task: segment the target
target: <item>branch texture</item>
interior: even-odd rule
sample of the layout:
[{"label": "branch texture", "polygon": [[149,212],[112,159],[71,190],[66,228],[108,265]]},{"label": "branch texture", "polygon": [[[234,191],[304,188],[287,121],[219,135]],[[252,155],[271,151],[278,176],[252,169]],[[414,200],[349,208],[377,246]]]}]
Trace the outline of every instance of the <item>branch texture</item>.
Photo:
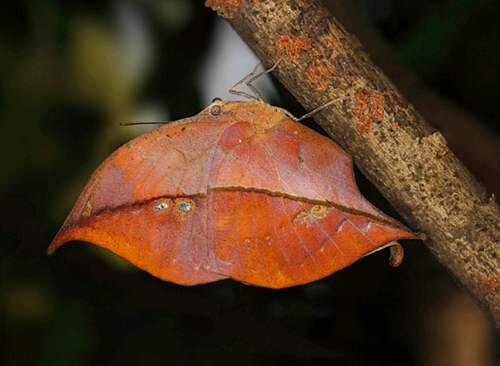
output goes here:
[{"label": "branch texture", "polygon": [[448,147],[442,134],[432,129],[418,112],[405,99],[392,83],[370,59],[355,38],[347,32],[318,0],[207,0],[206,4],[227,20],[267,66],[280,62],[273,74],[308,111],[333,100],[339,100],[316,115],[315,119],[333,139],[345,148],[365,175],[413,227],[427,234],[430,239],[427,243],[431,251],[491,313],[500,330],[500,270],[499,266],[500,210],[493,197],[489,196]]},{"label": "branch texture", "polygon": [[[372,60],[376,63],[403,94],[415,107],[428,123],[443,133],[450,148],[481,183],[485,185],[488,191],[500,197],[500,139],[496,131],[488,127],[465,109],[444,97],[425,85],[414,72],[403,65],[399,61],[394,49],[382,36],[366,17],[358,3],[351,0],[324,0],[323,4],[329,8],[336,18],[348,31],[352,33],[365,45],[369,45],[368,52]],[[472,12],[469,16],[474,17],[477,12]],[[481,2],[474,5],[481,8]]]}]

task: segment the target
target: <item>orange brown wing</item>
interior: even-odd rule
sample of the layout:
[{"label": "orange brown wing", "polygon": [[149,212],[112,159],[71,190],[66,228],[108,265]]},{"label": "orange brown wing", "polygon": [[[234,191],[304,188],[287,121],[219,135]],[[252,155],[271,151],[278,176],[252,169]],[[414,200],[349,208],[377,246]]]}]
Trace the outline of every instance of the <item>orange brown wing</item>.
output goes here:
[{"label": "orange brown wing", "polygon": [[100,211],[88,217],[81,218],[77,224],[65,226],[58,235],[50,250],[54,250],[62,243],[72,240],[88,241],[107,249],[122,257],[127,259],[133,264],[164,280],[185,285],[192,285],[214,281],[227,277],[215,273],[214,259],[210,257],[211,249],[207,246],[206,197],[194,196],[174,199],[162,198]]},{"label": "orange brown wing", "polygon": [[[166,125],[134,139],[117,150],[95,171],[49,248],[50,254],[67,241],[84,240],[105,248],[125,258],[134,264],[160,278],[182,284],[194,284],[214,281],[222,277],[214,272],[207,254],[206,199],[209,159],[221,134],[230,122],[209,116],[202,112],[194,119],[188,119]],[[174,203],[182,200],[193,200],[192,209],[184,215]],[[168,207],[161,209],[163,201]]]},{"label": "orange brown wing", "polygon": [[51,252],[68,240],[85,240],[107,248],[160,278],[182,284],[198,284],[229,277],[249,284],[277,288],[306,283],[326,276],[396,239],[411,238],[415,236],[395,220],[381,213],[360,195],[355,184],[350,159],[336,144],[292,120],[280,109],[261,103],[216,102],[197,116],[159,128],[132,141],[118,150],[96,171],[49,248]]},{"label": "orange brown wing", "polygon": [[274,288],[282,288],[311,282],[327,276],[345,267],[378,248],[394,240],[414,238],[413,234],[402,228],[381,223],[374,218],[346,212],[332,205],[294,199],[289,197],[259,192],[250,192],[217,190],[210,193],[208,199],[210,209],[214,214],[212,226],[218,272],[231,278],[255,285]]},{"label": "orange brown wing", "polygon": [[[215,151],[214,165],[210,172],[209,186],[213,188],[228,188],[237,187],[262,190],[333,203],[372,215],[384,221],[391,222],[396,225],[400,224],[371,205],[359,192],[354,178],[351,158],[339,146],[329,139],[293,120],[277,108],[261,103],[254,103],[253,109],[242,103],[233,108],[234,123],[225,130],[219,141],[219,145]],[[264,122],[260,116],[267,116]]]}]

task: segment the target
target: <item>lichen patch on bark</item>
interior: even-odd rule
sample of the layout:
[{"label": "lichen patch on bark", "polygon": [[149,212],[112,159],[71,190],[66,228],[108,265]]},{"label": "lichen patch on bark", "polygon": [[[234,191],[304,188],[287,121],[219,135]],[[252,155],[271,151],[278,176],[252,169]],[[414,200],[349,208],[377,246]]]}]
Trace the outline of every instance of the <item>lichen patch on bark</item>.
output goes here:
[{"label": "lichen patch on bark", "polygon": [[276,58],[279,59],[285,58],[289,60],[297,58],[300,54],[311,47],[310,40],[306,37],[287,35],[279,35],[275,41],[275,48]]},{"label": "lichen patch on bark", "polygon": [[331,78],[331,72],[328,67],[325,63],[315,61],[315,62],[306,67],[305,72],[306,76],[309,80],[311,84],[316,90],[320,92],[325,90],[328,88]]},{"label": "lichen patch on bark", "polygon": [[381,120],[384,116],[384,104],[385,106],[384,96],[376,90],[366,88],[359,91],[354,94],[352,112],[354,116],[358,121],[357,128],[360,133],[365,133],[369,132],[373,123]]}]

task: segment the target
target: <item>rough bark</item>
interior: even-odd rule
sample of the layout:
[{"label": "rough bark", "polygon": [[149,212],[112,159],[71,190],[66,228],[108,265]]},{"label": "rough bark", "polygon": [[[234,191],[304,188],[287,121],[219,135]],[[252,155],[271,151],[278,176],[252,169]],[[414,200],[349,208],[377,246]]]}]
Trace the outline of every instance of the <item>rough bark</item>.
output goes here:
[{"label": "rough bark", "polygon": [[496,325],[500,330],[500,270],[499,265],[500,211],[493,196],[489,196],[448,147],[443,135],[432,128],[370,59],[357,40],[347,32],[318,0],[207,0],[206,4],[227,20],[266,65],[270,66],[281,60],[273,74],[308,111],[333,100],[338,101],[315,115],[315,119],[331,137],[350,153],[358,167],[415,229],[424,233],[431,239],[425,242],[436,257],[490,312]]},{"label": "rough bark", "polygon": [[[498,134],[466,110],[452,101],[440,95],[425,84],[414,71],[401,64],[393,48],[369,21],[361,10],[358,3],[351,0],[326,0],[322,2],[344,27],[358,38],[363,45],[370,45],[366,50],[372,59],[382,70],[425,119],[430,124],[442,133],[451,149],[488,191],[500,197],[500,140]],[[484,3],[480,1],[473,5],[479,9],[470,13],[468,17],[477,17],[478,10],[482,10]],[[462,22],[469,21],[463,18]]]}]

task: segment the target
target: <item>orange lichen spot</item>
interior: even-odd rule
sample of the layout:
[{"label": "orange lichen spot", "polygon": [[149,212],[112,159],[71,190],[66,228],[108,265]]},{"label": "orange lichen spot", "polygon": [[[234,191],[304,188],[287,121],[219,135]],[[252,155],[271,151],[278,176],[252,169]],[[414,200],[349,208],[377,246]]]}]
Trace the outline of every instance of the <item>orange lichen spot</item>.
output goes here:
[{"label": "orange lichen spot", "polygon": [[305,74],[316,91],[324,91],[328,87],[331,77],[331,73],[328,68],[324,63],[314,62],[308,66],[305,70]]},{"label": "orange lichen spot", "polygon": [[210,8],[214,10],[220,16],[230,19],[236,14],[240,7],[242,0],[208,0],[205,2],[205,6]]},{"label": "orange lichen spot", "polygon": [[313,223],[317,220],[321,219],[327,216],[328,214],[328,208],[327,206],[319,205],[315,205],[310,208],[310,209],[303,211],[302,211],[295,217],[295,221],[300,223],[303,224],[309,224]]},{"label": "orange lichen spot", "polygon": [[276,38],[276,54],[278,58],[284,57],[288,59],[292,59],[297,57],[302,52],[306,50],[310,47],[310,40],[306,37],[301,36],[297,37],[288,35],[281,35]]},{"label": "orange lichen spot", "polygon": [[474,289],[474,293],[479,297],[491,295],[497,296],[500,292],[500,275],[495,276],[488,277],[484,276],[479,278],[476,285]]},{"label": "orange lichen spot", "polygon": [[382,94],[372,89],[364,89],[357,92],[354,96],[353,114],[357,118],[359,122],[357,126],[359,132],[364,133],[369,131],[373,122],[377,121],[382,119],[384,114],[384,98]]}]

